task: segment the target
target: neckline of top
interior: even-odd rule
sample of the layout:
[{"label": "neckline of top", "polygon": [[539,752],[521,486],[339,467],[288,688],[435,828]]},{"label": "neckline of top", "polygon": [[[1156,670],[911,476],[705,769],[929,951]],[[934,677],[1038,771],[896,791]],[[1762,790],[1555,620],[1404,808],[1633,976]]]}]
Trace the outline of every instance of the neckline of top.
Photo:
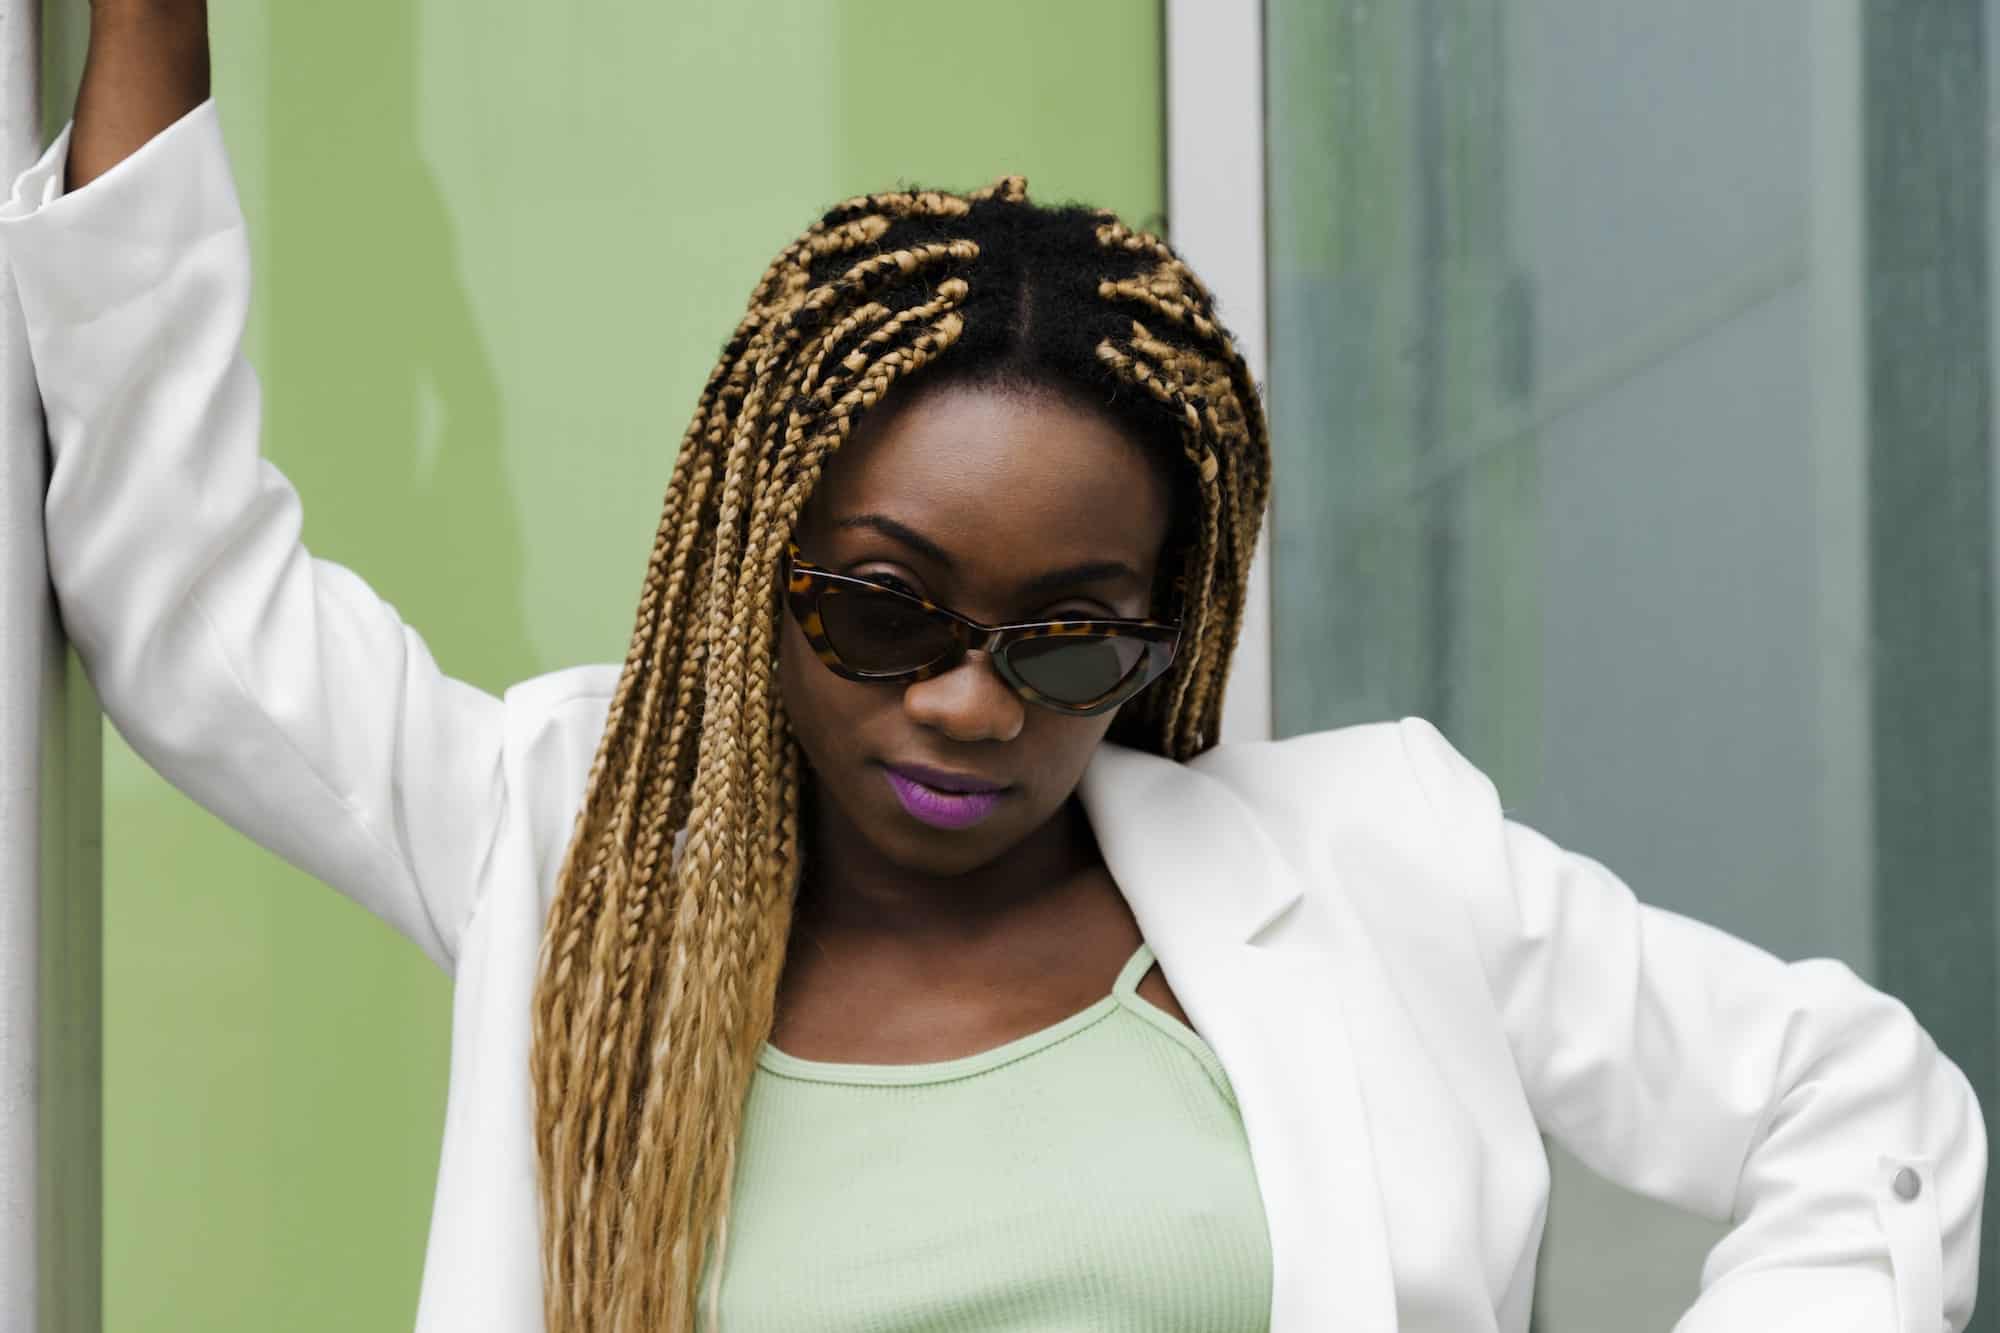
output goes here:
[{"label": "neckline of top", "polygon": [[819,1061],[790,1055],[766,1041],[759,1051],[758,1064],[763,1070],[799,1081],[880,1086],[907,1086],[949,1082],[984,1073],[1033,1054],[1087,1028],[1136,995],[1137,984],[1155,960],[1149,945],[1143,940],[1120,971],[1109,993],[1064,1019],[985,1050],[940,1061],[890,1064]]}]

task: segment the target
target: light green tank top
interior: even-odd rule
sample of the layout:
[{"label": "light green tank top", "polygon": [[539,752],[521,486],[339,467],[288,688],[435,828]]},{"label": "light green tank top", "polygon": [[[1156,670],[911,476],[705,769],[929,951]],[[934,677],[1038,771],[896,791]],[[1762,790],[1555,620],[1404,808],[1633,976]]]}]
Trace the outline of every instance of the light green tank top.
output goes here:
[{"label": "light green tank top", "polygon": [[970,1057],[913,1065],[844,1064],[799,1059],[765,1044],[749,1092],[722,1260],[719,1308],[721,1333],[961,1333],[1038,1330],[1246,1333],[1268,1329],[1272,1264],[1265,1218],[1234,1096],[1219,1061],[1193,1030],[1139,996],[1135,988],[1154,960],[1143,943],[1103,999],[1051,1026]]}]

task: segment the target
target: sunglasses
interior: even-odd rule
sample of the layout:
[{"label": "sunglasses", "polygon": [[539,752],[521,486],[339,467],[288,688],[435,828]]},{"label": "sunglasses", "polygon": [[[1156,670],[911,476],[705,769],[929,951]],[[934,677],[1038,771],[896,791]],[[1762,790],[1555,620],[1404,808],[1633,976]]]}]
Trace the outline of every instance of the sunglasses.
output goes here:
[{"label": "sunglasses", "polygon": [[1088,716],[1114,709],[1168,670],[1181,634],[1178,624],[1132,619],[1067,620],[994,625],[980,623],[922,598],[865,578],[835,573],[807,562],[795,543],[788,543],[785,567],[787,603],[812,649],[829,670],[849,680],[883,683],[916,682],[950,671],[972,649],[989,654],[999,675],[1025,700],[1067,715]]}]

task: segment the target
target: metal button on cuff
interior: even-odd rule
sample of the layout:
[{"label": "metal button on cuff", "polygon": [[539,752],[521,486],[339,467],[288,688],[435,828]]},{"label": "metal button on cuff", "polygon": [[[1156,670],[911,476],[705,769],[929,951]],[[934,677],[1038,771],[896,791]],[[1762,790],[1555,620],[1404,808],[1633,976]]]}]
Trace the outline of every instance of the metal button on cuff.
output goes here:
[{"label": "metal button on cuff", "polygon": [[1894,1333],[1939,1333],[1944,1296],[1942,1241],[1936,1194],[1926,1192],[1926,1177],[1934,1170],[1934,1159],[1884,1154],[1877,1159],[1875,1181],[1877,1218],[1885,1234],[1898,1314]]}]

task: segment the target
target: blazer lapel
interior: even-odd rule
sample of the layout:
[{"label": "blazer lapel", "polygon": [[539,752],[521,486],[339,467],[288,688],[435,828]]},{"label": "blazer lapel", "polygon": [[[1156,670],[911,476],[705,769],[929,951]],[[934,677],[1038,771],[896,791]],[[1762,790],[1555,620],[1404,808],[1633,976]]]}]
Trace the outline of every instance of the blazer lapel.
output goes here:
[{"label": "blazer lapel", "polygon": [[1086,771],[1079,792],[1106,861],[1178,999],[1225,1069],[1236,1094],[1265,1209],[1273,1258],[1272,1333],[1392,1333],[1396,1326],[1394,1281],[1371,1142],[1334,954],[1280,927],[1303,897],[1303,887],[1233,791],[1193,768],[1106,743]]}]

